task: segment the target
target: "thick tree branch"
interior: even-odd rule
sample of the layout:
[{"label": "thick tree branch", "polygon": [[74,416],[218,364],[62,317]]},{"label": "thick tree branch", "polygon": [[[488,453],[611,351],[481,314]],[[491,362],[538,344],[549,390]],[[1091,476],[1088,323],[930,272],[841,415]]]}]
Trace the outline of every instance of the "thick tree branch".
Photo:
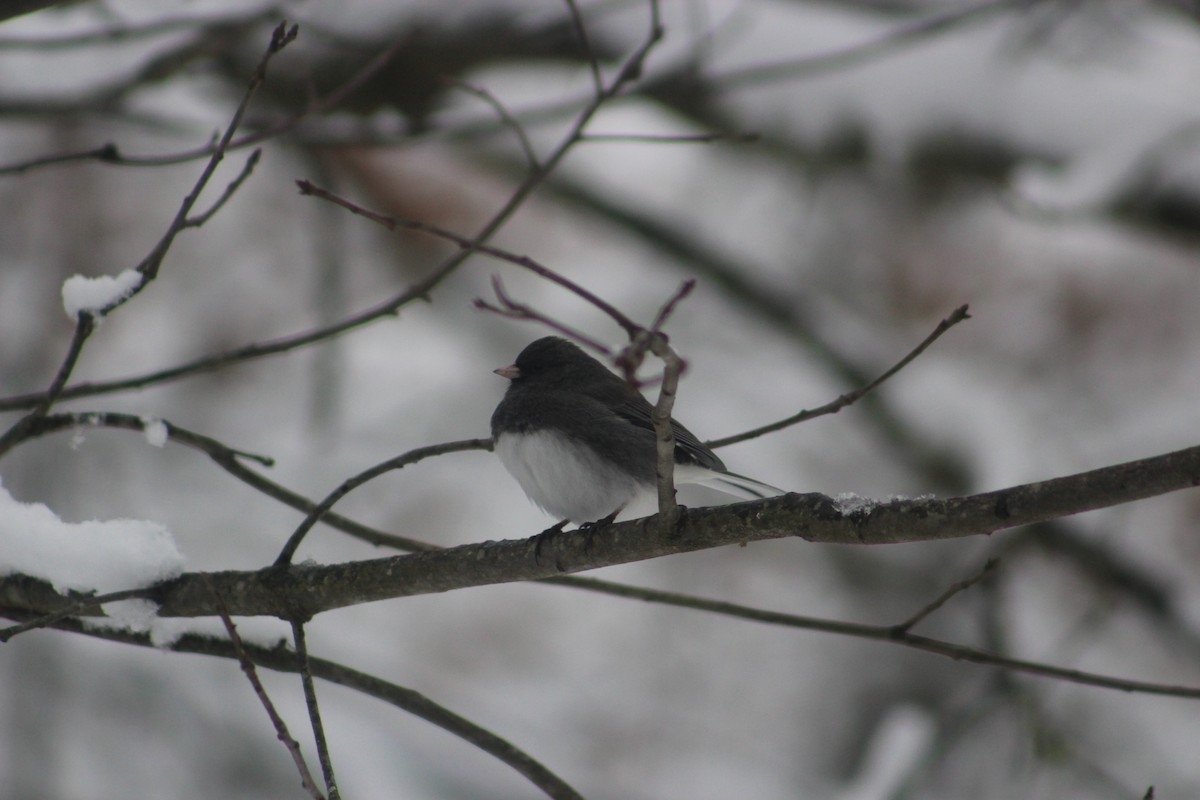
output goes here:
[{"label": "thick tree branch", "polygon": [[[656,517],[612,524],[585,537],[569,533],[550,534],[537,540],[488,541],[441,550],[350,563],[211,573],[211,578],[234,616],[270,615],[292,620],[359,603],[500,583],[535,580],[679,553],[762,540],[795,537],[812,542],[850,544],[881,544],[952,539],[992,532],[1154,496],[1200,485],[1200,450],[1200,446],[1064,477],[971,496],[946,499],[903,499],[846,508],[822,494],[793,494],[727,506],[685,510],[674,530],[663,532]],[[217,616],[206,574],[189,573],[145,591],[147,596],[159,603],[162,616]],[[0,578],[0,607],[50,615],[83,598],[59,595],[46,583],[22,575]],[[93,606],[83,613],[98,614],[100,608]]]}]

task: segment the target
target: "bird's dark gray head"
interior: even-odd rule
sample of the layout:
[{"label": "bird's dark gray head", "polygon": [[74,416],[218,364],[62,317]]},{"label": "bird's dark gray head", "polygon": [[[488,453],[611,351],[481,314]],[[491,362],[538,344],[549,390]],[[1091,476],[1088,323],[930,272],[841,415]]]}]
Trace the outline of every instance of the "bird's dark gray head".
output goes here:
[{"label": "bird's dark gray head", "polygon": [[514,374],[510,377],[514,382],[541,381],[587,382],[596,380],[611,381],[616,377],[600,362],[586,353],[574,343],[559,337],[549,336],[537,340],[526,346],[516,358]]}]

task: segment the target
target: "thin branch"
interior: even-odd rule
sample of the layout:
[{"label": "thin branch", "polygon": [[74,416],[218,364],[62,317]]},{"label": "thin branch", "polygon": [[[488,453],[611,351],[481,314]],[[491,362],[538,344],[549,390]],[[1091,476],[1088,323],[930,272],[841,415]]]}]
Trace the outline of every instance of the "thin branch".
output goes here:
[{"label": "thin branch", "polygon": [[305,761],[298,742],[290,734],[285,722],[279,714],[258,677],[255,667],[220,595],[214,585],[213,593],[220,610],[219,615],[229,636],[236,658],[275,729],[278,738],[289,752],[301,778],[301,785],[314,800],[325,800]]},{"label": "thin branch", "polygon": [[935,341],[956,324],[970,318],[967,305],[962,305],[941,321],[926,338],[889,369],[869,383],[852,392],[840,396],[831,402],[817,408],[803,410],[793,416],[735,435],[709,441],[706,446],[714,449],[745,441],[792,426],[816,417],[835,413],[861,399],[905,367],[919,356]]},{"label": "thin branch", "polygon": [[[473,252],[480,251],[484,244],[544,181],[578,142],[600,107],[640,75],[646,57],[663,35],[656,1],[651,3],[651,26],[644,41],[625,62],[618,76],[606,86],[605,92],[585,105],[564,137],[538,169],[532,171],[501,207],[472,239],[461,239],[459,252],[434,269],[427,277],[390,299],[333,324],[201,358],[173,367],[122,380],[67,387],[61,393],[62,399],[140,388],[254,359],[282,353],[328,339],[394,314],[409,302],[427,297],[434,287],[456,270]],[[0,410],[28,407],[42,401],[44,392],[0,400]],[[530,260],[521,266],[536,271],[538,266]],[[563,285],[570,284],[559,276],[558,282]],[[624,318],[615,308],[609,312]]]},{"label": "thin branch", "polygon": [[15,423],[0,437],[0,457],[30,436],[37,420],[45,416],[63,392],[65,384],[73,370],[82,352],[83,346],[95,327],[95,317],[90,313],[82,310],[77,316],[75,329],[66,354],[47,390],[40,395],[34,408]]},{"label": "thin branch", "polygon": [[398,228],[426,233],[456,245],[465,253],[478,253],[521,267],[565,288],[594,306],[609,316],[631,335],[642,328],[614,306],[575,282],[528,256],[517,254],[499,247],[484,244],[442,227],[418,220],[377,213],[364,208],[307,180],[295,181],[302,194],[314,196],[332,203],[394,231]]},{"label": "thin branch", "polygon": [[13,164],[0,166],[0,175],[19,175],[38,168],[79,162],[94,161],[101,163],[121,163],[124,157],[115,143],[110,142],[97,147],[82,151],[70,153],[62,153],[37,157]]},{"label": "thin branch", "polygon": [[[132,294],[119,302],[124,303],[155,278],[165,256],[179,232],[189,227],[188,216],[229,148],[253,97],[266,78],[266,71],[271,59],[297,38],[299,28],[293,24],[289,29],[287,21],[283,21],[273,30],[270,43],[252,74],[242,98],[224,132],[212,149],[211,155],[189,194],[184,199],[166,232],[157,244],[136,268],[147,278]],[[113,310],[109,307],[104,313]]]},{"label": "thin branch", "polygon": [[[439,727],[509,766],[554,800],[583,800],[581,795],[541,763],[503,738],[459,715],[418,692],[325,659],[310,656],[309,664],[314,677],[378,699]],[[105,640],[161,650],[236,659],[237,655],[230,640],[197,634],[186,634],[166,647],[153,643],[149,635],[111,628],[84,627],[79,620],[64,620],[54,625],[57,629]],[[244,643],[243,650],[257,666],[281,672],[298,673],[299,664],[295,651],[285,647],[270,648]]]},{"label": "thin branch", "polygon": [[[588,590],[790,628],[816,631],[896,644],[949,658],[998,668],[1014,672],[1096,687],[1136,693],[1200,700],[1200,688],[1127,679],[1008,657],[989,651],[913,634],[905,630],[905,625],[873,625],[836,621],[772,611],[721,601],[638,587],[630,587],[585,578]],[[547,582],[563,583],[555,579]]]},{"label": "thin branch", "polygon": [[697,281],[693,278],[689,278],[681,283],[677,290],[660,308],[649,329],[652,332],[659,333],[664,325],[679,303],[689,295],[695,287]]},{"label": "thin branch", "polygon": [[527,305],[514,300],[505,290],[499,275],[493,275],[492,280],[493,290],[496,295],[499,305],[493,305],[480,298],[475,298],[474,305],[478,309],[488,311],[512,319],[538,322],[562,335],[579,343],[605,356],[612,356],[611,348],[599,341]]},{"label": "thin branch", "polygon": [[511,129],[514,133],[525,157],[527,166],[532,172],[540,169],[540,164],[528,135],[521,123],[515,118],[498,98],[487,89],[458,78],[445,77],[441,80],[448,85],[458,88],[482,100],[495,110],[502,124]]},{"label": "thin branch", "polygon": [[[949,658],[1031,675],[1101,688],[1144,694],[1200,700],[1200,688],[1127,679],[1008,657],[989,651],[918,635],[902,630],[903,625],[874,625],[837,621],[778,612],[726,602],[641,587],[632,587],[596,579],[547,578],[543,582],[576,588],[785,627],[822,632],[896,644]],[[149,643],[148,637],[110,629],[83,629],[79,620],[67,619],[54,623],[54,627],[137,644]],[[251,648],[254,662],[271,668],[296,671],[295,653]],[[201,650],[193,641],[204,637],[187,636],[169,648],[178,651],[227,655],[223,652],[213,652],[210,642]],[[314,676],[328,678],[319,659],[311,659]],[[221,583],[228,573],[216,573],[203,576],[203,580]],[[7,616],[19,616],[21,612],[10,607],[1,610]],[[404,705],[396,703],[424,718],[429,717]],[[228,642],[217,642],[223,649]],[[281,657],[288,659],[281,667]],[[597,531],[598,537],[608,529]]]},{"label": "thin branch", "polygon": [[580,139],[585,142],[606,143],[625,143],[702,144],[722,142],[751,143],[758,141],[762,138],[762,134],[755,132],[713,132],[700,134],[586,134]]},{"label": "thin branch", "polygon": [[490,440],[470,439],[439,444],[414,449],[369,468],[346,480],[314,507],[288,539],[274,563],[277,568],[290,564],[297,549],[307,534],[317,522],[321,520],[338,501],[350,492],[369,481],[384,474],[418,462],[426,458],[449,453],[478,450],[489,444]]},{"label": "thin branch", "polygon": [[[271,40],[252,77],[242,99],[210,159],[185,198],[163,236],[136,268],[143,279],[127,293],[116,298],[103,308],[78,312],[75,331],[67,352],[50,386],[40,397],[32,411],[21,419],[0,437],[0,457],[27,436],[34,420],[45,415],[59,398],[82,352],[83,347],[95,327],[96,319],[107,315],[139,293],[154,279],[176,235],[186,227],[199,225],[202,221],[189,221],[188,215],[223,157],[225,150],[237,129],[253,95],[265,79],[266,68],[272,57],[295,39],[298,30],[295,25],[289,29],[286,22],[281,22],[273,31]],[[243,176],[233,183],[239,186],[247,173],[244,169]],[[213,212],[228,198],[224,197],[214,207]]]},{"label": "thin branch", "polygon": [[70,617],[88,615],[107,603],[144,598],[146,593],[144,589],[134,589],[117,591],[101,595],[94,595],[83,597],[55,612],[31,618],[23,622],[0,629],[0,643],[6,643],[17,635],[32,630],[54,626],[61,621]]},{"label": "thin branch", "polygon": [[329,800],[339,800],[340,796],[329,751],[323,724],[321,718],[307,647],[304,621],[293,619],[291,623],[299,673],[303,687],[309,716],[318,753],[318,757],[323,773]]},{"label": "thin branch", "polygon": [[183,16],[158,19],[142,23],[123,24],[80,33],[7,36],[0,37],[0,49],[13,50],[41,50],[72,49],[82,46],[114,43],[141,38],[146,38],[199,28],[226,28],[245,25],[278,17],[280,11],[275,7],[268,7],[239,16],[215,16],[211,15]]},{"label": "thin branch", "polygon": [[619,75],[606,90],[606,94],[610,97],[615,96],[624,90],[626,86],[640,78],[643,72],[646,59],[657,43],[661,40],[665,33],[661,20],[661,12],[659,0],[649,0],[649,28],[647,37],[636,51],[622,66]]},{"label": "thin branch", "polygon": [[597,55],[591,45],[581,13],[575,0],[565,0],[569,14],[591,72],[594,91],[597,97],[601,96],[604,91],[604,84]]},{"label": "thin branch", "polygon": [[[222,469],[261,493],[305,514],[311,514],[317,507],[315,502],[272,481],[243,465],[239,459],[252,459],[268,467],[274,463],[271,458],[234,449],[212,438],[180,427],[164,420],[156,420],[166,427],[169,441],[186,446],[206,454]],[[80,427],[111,428],[144,432],[146,423],[144,419],[135,415],[107,412],[81,412],[70,414],[54,414],[38,420],[30,436],[37,436],[69,430]],[[331,512],[327,512],[320,517],[322,522],[364,542],[407,552],[435,549],[433,545],[413,539],[389,533],[370,527]],[[492,444],[490,439],[475,439],[473,449],[491,451]],[[463,446],[463,452],[471,448]]]},{"label": "thin branch", "polygon": [[223,193],[208,210],[196,216],[190,217],[185,220],[184,227],[201,227],[222,208],[250,176],[260,160],[262,153],[262,149],[255,149],[247,159],[241,171],[236,178],[227,185]]},{"label": "thin branch", "polygon": [[[348,96],[382,69],[406,43],[402,38],[380,52],[344,83],[324,98],[316,100],[300,111],[290,115],[276,124],[232,139],[224,149],[228,152],[253,146],[290,132],[309,116],[326,114],[340,105]],[[37,167],[91,160],[120,166],[137,167],[157,167],[184,163],[213,156],[219,144],[214,140],[203,146],[174,153],[148,156],[127,156],[113,143],[75,153],[44,156],[0,167],[0,175],[21,174]]]},{"label": "thin branch", "polygon": [[408,225],[402,225],[402,220],[395,216],[375,212],[342,197],[331,191],[317,185],[306,179],[298,179],[294,181],[301,195],[312,196],[328,201],[349,211],[353,214],[362,217],[378,224],[393,232],[399,227],[405,227],[409,229],[439,235],[452,241],[464,249],[470,241],[469,237],[448,233],[442,234],[442,229],[414,221]]},{"label": "thin branch", "polygon": [[1001,11],[1028,8],[1031,0],[985,0],[977,4],[964,7],[951,7],[916,20],[891,27],[879,35],[851,45],[835,48],[829,51],[773,63],[740,68],[715,76],[714,83],[725,92],[769,82],[810,77],[862,65],[952,28],[981,20]]},{"label": "thin branch", "polygon": [[998,559],[992,559],[988,560],[983,568],[977,573],[969,578],[958,582],[949,587],[940,595],[905,621],[893,627],[893,631],[898,635],[907,634],[910,630],[942,607],[951,599],[958,594],[972,587],[994,572],[999,563]]},{"label": "thin branch", "polygon": [[380,51],[344,83],[324,98],[315,101],[310,106],[269,131],[271,138],[290,130],[306,117],[314,115],[323,115],[338,108],[345,100],[374,77],[390,63],[400,51],[411,44],[408,36],[401,36],[394,42]]}]

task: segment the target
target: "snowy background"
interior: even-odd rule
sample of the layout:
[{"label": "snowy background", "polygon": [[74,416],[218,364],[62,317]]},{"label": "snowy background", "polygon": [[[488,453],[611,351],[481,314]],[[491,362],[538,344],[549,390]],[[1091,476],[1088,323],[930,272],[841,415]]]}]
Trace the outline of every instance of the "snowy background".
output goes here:
[{"label": "snowy background", "polygon": [[[792,490],[873,496],[969,493],[1062,475],[1196,444],[1200,436],[1200,22],[1184,3],[1000,3],[945,30],[817,69],[794,60],[842,52],[961,5],[928,3],[665,2],[666,39],[647,62],[650,91],[606,106],[589,130],[609,134],[761,133],[759,141],[700,143],[582,142],[495,240],[570,276],[642,322],[689,276],[699,283],[667,329],[688,364],[675,415],[702,438],[720,438],[825,403],[888,367],[962,302],[972,314],[868,403],[719,453],[730,468]],[[883,644],[764,626],[555,587],[516,584],[378,603],[323,614],[308,627],[312,652],[420,691],[527,750],[590,799],[1140,798],[1153,783],[1160,798],[1200,797],[1200,707],[1193,701],[1121,693],[1005,674]],[[408,85],[449,72],[489,91],[523,120],[538,152],[549,152],[590,90],[590,73],[571,39],[563,2],[391,3],[285,4],[301,38],[278,59],[248,118],[251,126],[282,120],[402,36],[414,54],[340,109],[267,142],[255,175],[208,225],[181,234],[156,281],[103,323],[84,351],[74,381],[116,379],[329,323],[398,294],[452,251],[425,236],[389,233],[295,191],[304,177],[380,211],[415,217],[470,235],[496,211],[524,173],[515,137],[476,96]],[[865,550],[782,541],[682,556],[597,573],[608,578],[800,614],[879,624],[898,622],[998,554],[998,577],[956,598],[919,632],[1054,664],[1150,681],[1200,686],[1200,498],[1193,491],[975,540]],[[512,295],[613,344],[621,333],[593,308],[512,266],[475,256],[422,303],[326,344],[138,391],[67,401],[64,410],[122,411],[166,420],[278,461],[268,477],[315,499],[355,472],[416,446],[483,435],[505,382],[491,373],[546,330],[474,310],[498,273]],[[0,798],[300,798],[295,771],[236,664],[36,631],[0,647]],[[23,17],[0,25],[0,167],[115,142],[126,156],[170,155],[203,146],[232,114],[273,21],[202,36],[193,29],[85,47],[30,46],[37,39],[161,19],[162,3],[110,2]],[[47,387],[71,337],[60,293],[70,275],[115,276],[138,263],[158,239],[204,162],[151,167],[72,163],[0,174],[0,398]],[[170,532],[188,570],[253,569],[269,563],[301,517],[217,469],[201,454],[126,431],[91,430],[28,442],[0,461],[14,519],[49,519],[28,507],[39,502],[67,523],[133,519]],[[423,721],[338,687],[322,689],[323,711],[344,797],[525,798],[540,794],[512,770]],[[439,545],[528,536],[548,525],[491,454],[448,455],[375,480],[337,506],[351,518]],[[592,45],[614,65],[643,39],[648,14],[640,3],[583,2]],[[385,554],[318,526],[298,556],[329,563]],[[310,740],[298,680],[261,673],[298,740]],[[193,37],[208,44],[131,91],[107,93]],[[243,632],[265,641],[287,634],[282,622],[242,620]],[[247,150],[223,164],[206,201],[238,173]],[[171,14],[224,15],[217,3],[191,2]],[[23,569],[8,549],[0,567]]]}]

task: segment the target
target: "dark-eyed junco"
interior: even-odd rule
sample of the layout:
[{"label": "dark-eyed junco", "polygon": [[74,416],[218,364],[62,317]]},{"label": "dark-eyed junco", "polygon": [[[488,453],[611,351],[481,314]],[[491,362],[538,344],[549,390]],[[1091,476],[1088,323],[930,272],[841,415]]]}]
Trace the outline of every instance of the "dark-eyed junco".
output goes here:
[{"label": "dark-eyed junco", "polygon": [[[519,354],[514,364],[494,371],[512,382],[490,420],[496,451],[502,462],[536,505],[557,518],[579,523],[597,521],[619,512],[635,499],[656,493],[656,451],[650,404],[637,390],[568,340],[551,336],[534,341]],[[705,483],[742,497],[763,497],[782,491],[726,470],[724,463],[689,431],[672,419],[676,484]]]}]

